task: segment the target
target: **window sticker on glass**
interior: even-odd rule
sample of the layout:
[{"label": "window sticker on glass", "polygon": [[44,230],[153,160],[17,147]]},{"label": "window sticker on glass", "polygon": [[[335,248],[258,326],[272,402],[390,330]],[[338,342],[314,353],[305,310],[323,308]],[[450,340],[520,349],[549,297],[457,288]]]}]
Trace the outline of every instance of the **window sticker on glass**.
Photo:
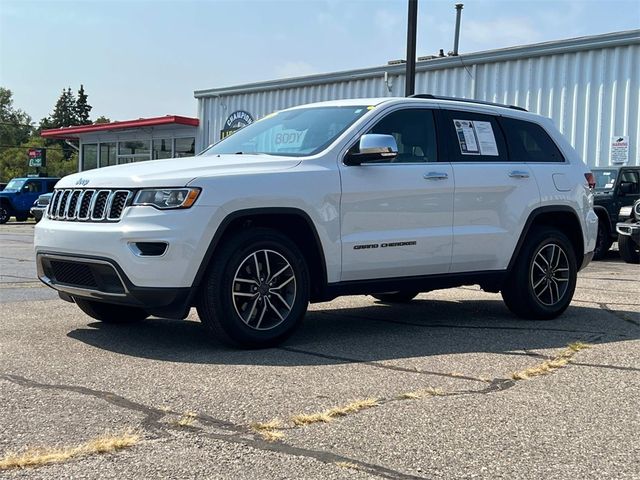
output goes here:
[{"label": "window sticker on glass", "polygon": [[478,155],[499,156],[495,136],[490,122],[462,120],[454,119],[454,123],[461,153],[464,155]]}]

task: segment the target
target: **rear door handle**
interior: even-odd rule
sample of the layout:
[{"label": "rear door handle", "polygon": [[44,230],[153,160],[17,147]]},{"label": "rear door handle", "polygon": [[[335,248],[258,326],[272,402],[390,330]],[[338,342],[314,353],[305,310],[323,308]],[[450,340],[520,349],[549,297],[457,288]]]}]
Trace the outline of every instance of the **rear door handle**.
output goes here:
[{"label": "rear door handle", "polygon": [[448,174],[444,172],[428,172],[423,175],[423,178],[429,180],[444,180],[448,179]]},{"label": "rear door handle", "polygon": [[529,172],[525,171],[518,170],[514,170],[510,172],[509,173],[509,177],[516,178],[529,178]]}]

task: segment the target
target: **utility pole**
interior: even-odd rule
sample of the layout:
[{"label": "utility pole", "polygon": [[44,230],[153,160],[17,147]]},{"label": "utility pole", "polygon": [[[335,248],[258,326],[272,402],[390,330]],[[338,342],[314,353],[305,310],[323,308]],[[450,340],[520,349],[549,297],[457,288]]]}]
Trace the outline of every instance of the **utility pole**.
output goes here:
[{"label": "utility pole", "polygon": [[408,0],[408,14],[407,37],[406,73],[405,96],[409,96],[415,94],[415,78],[416,56],[417,19],[418,4],[418,0]]}]

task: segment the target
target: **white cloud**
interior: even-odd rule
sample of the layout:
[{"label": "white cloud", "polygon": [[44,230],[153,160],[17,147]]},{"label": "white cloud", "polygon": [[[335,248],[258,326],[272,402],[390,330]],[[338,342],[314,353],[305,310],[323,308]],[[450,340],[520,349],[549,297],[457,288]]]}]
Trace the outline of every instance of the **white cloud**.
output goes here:
[{"label": "white cloud", "polygon": [[542,41],[544,37],[541,31],[535,28],[527,19],[519,17],[503,17],[488,21],[462,20],[460,48],[461,52],[471,52],[488,49],[528,44]]},{"label": "white cloud", "polygon": [[302,61],[289,61],[275,68],[275,73],[278,78],[283,78],[296,77],[314,74],[318,72],[313,66],[306,62]]}]

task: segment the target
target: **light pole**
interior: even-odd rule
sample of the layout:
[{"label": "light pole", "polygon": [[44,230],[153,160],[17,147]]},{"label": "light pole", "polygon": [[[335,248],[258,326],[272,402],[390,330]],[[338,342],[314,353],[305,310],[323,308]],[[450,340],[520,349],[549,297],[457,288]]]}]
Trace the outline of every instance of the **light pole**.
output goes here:
[{"label": "light pole", "polygon": [[415,93],[415,78],[416,56],[417,19],[418,4],[418,0],[408,0],[408,15],[407,38],[406,72],[405,95],[407,97]]}]

